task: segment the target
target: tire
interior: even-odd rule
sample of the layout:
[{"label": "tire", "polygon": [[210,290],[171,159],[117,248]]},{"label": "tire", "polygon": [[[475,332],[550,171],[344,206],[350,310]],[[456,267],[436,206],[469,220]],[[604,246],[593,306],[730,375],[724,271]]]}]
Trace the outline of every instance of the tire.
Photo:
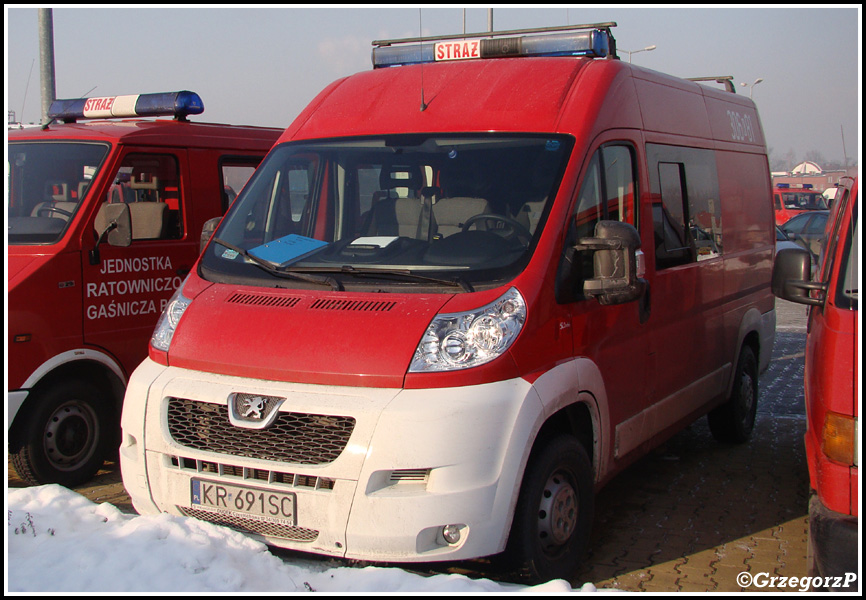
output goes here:
[{"label": "tire", "polygon": [[748,346],[743,346],[738,361],[731,395],[726,403],[712,410],[708,415],[708,423],[712,434],[717,441],[728,443],[743,443],[748,440],[754,427],[758,400],[758,366],[754,351]]},{"label": "tire", "polygon": [[573,436],[559,435],[533,452],[525,473],[504,558],[506,563],[519,580],[540,583],[554,579],[573,579],[589,541],[594,509],[594,490],[591,464],[582,445]]},{"label": "tire", "polygon": [[86,482],[94,476],[103,463],[111,410],[102,399],[98,388],[89,382],[76,380],[63,382],[36,393],[19,414],[20,419],[10,437],[10,452],[14,468],[23,481],[32,485],[55,483],[68,487]]}]

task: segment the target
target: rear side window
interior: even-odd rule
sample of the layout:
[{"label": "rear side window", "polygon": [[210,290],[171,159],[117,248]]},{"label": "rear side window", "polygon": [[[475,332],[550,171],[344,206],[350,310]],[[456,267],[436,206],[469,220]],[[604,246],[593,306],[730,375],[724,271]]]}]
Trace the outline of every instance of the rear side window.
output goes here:
[{"label": "rear side window", "polygon": [[656,269],[660,270],[718,257],[723,251],[721,213],[715,157],[711,150],[647,144],[651,192],[653,196],[653,219]]}]

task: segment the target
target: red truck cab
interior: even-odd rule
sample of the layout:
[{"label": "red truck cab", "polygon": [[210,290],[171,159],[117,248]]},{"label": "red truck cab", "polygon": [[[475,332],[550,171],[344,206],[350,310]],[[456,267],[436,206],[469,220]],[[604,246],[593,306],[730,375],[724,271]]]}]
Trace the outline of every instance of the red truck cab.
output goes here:
[{"label": "red truck cab", "polygon": [[813,189],[812,184],[804,184],[800,187],[794,187],[786,183],[774,184],[773,194],[776,224],[781,226],[797,215],[812,210],[827,210],[828,206],[826,199],[821,193]]},{"label": "red truck cab", "polygon": [[[49,125],[8,132],[7,246],[8,268],[8,382],[7,415],[10,457],[21,479],[32,484],[54,482],[72,486],[90,478],[118,443],[120,408],[128,376],[147,353],[147,343],[158,316],[197,258],[204,222],[220,216],[280,134],[276,129],[190,122],[187,117],[204,111],[200,97],[192,91],[56,101],[51,105]],[[145,119],[168,114],[175,119]]]},{"label": "red truck cab", "polygon": [[812,281],[808,254],[798,249],[781,250],[774,268],[773,289],[777,296],[792,301],[810,305],[806,348],[805,389],[807,428],[805,443],[809,469],[811,492],[809,507],[809,567],[815,589],[856,591],[858,572],[859,397],[858,382],[859,349],[858,284],[858,250],[859,240],[857,180],[850,180],[840,188],[826,230],[826,239],[817,273]]}]

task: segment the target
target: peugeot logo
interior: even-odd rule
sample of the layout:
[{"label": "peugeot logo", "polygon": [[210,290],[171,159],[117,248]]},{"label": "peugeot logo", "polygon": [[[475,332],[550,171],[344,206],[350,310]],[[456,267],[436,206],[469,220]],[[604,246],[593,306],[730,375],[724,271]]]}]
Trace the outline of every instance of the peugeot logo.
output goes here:
[{"label": "peugeot logo", "polygon": [[246,418],[251,418],[257,420],[261,420],[263,416],[262,412],[265,406],[265,401],[261,396],[257,396],[250,398],[246,398],[241,401],[243,409],[242,416]]},{"label": "peugeot logo", "polygon": [[263,429],[269,427],[279,415],[279,406],[284,402],[285,398],[242,393],[232,393],[228,399],[228,409],[230,422],[235,426],[256,429]]}]

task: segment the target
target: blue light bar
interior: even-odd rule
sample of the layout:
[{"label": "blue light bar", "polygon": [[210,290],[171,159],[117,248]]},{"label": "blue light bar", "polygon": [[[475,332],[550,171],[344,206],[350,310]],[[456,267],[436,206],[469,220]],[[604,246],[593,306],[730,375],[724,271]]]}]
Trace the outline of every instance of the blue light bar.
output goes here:
[{"label": "blue light bar", "polygon": [[133,95],[56,100],[51,105],[48,112],[49,119],[59,119],[67,123],[74,122],[78,119],[88,119],[130,117],[173,116],[183,121],[189,114],[201,114],[204,109],[202,100],[198,94],[188,91],[176,92]]},{"label": "blue light bar", "polygon": [[538,56],[575,56],[606,57],[612,53],[613,41],[609,31],[605,29],[592,29],[588,31],[500,38],[463,39],[441,38],[439,42],[432,38],[430,44],[423,44],[424,37],[411,40],[423,43],[404,46],[392,46],[391,43],[400,43],[400,40],[387,41],[372,50],[372,59],[374,68],[409,65],[410,64],[489,58]]},{"label": "blue light bar", "polygon": [[804,183],[803,186],[804,189],[813,189],[813,185],[808,183]]}]

